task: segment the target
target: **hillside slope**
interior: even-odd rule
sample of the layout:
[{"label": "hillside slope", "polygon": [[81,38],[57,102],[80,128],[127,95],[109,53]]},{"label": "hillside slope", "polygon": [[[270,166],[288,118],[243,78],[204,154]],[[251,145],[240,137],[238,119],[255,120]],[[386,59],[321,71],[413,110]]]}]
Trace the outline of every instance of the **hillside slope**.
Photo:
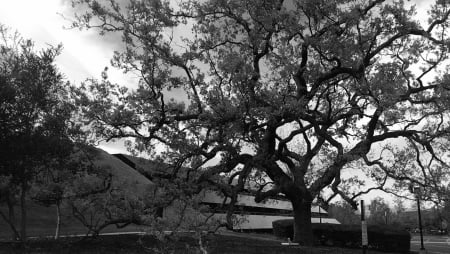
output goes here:
[{"label": "hillside slope", "polygon": [[127,188],[137,193],[141,194],[150,186],[154,186],[154,184],[147,178],[136,170],[125,163],[119,159],[115,156],[108,153],[100,149],[96,148],[95,165],[102,167],[104,167],[106,171],[112,174],[112,186],[115,186],[123,188]]},{"label": "hillside slope", "polygon": [[[150,187],[155,186],[151,181],[131,167],[112,155],[98,148],[93,148],[92,154],[94,165],[101,167],[112,175],[112,179],[111,188],[125,188],[127,195],[142,195]],[[49,236],[54,234],[56,223],[56,210],[54,206],[47,207],[39,205],[29,199],[27,207],[28,213],[28,236]],[[83,234],[87,232],[86,228],[71,215],[71,210],[67,208],[63,208],[61,212],[62,216],[61,234]],[[2,218],[0,218],[0,240],[9,238],[11,234],[10,228]],[[19,207],[15,207],[15,211],[16,225],[19,225],[20,220]],[[6,205],[0,203],[0,210],[7,215],[7,210]],[[103,232],[115,232],[119,231],[113,227],[109,227]],[[135,231],[138,229],[134,226],[130,226],[122,230],[128,230]]]}]

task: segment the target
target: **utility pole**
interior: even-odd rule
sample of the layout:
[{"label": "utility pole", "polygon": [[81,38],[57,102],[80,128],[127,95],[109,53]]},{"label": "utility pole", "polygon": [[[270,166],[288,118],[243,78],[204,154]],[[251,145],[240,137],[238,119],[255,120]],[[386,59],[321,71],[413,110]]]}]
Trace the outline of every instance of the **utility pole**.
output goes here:
[{"label": "utility pole", "polygon": [[413,190],[416,195],[417,205],[418,212],[418,216],[420,235],[421,244],[420,253],[423,254],[421,253],[426,253],[426,251],[424,247],[423,236],[422,222],[421,217],[420,200],[420,195],[419,197],[420,191],[420,187],[416,186],[413,189]]},{"label": "utility pole", "polygon": [[364,200],[361,200],[360,207],[361,205],[361,220],[362,238],[362,248],[363,252],[361,253],[366,254],[367,252],[368,241],[367,230],[367,224],[365,220],[365,213]]}]

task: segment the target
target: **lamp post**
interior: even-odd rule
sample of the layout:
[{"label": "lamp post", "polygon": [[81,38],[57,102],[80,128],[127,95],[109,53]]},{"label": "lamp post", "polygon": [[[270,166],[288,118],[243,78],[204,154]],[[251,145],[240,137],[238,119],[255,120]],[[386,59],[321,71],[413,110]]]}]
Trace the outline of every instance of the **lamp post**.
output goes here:
[{"label": "lamp post", "polygon": [[418,186],[414,186],[413,189],[414,194],[416,194],[417,205],[418,211],[418,215],[419,227],[421,244],[420,253],[426,253],[426,251],[424,247],[423,239],[422,222],[421,217],[420,200],[420,195],[419,197],[420,191],[420,187]]},{"label": "lamp post", "polygon": [[322,199],[320,194],[322,193],[319,191],[319,195],[318,196],[317,201],[319,212],[319,223],[322,224],[321,208],[321,199]]},{"label": "lamp post", "polygon": [[364,200],[362,200],[360,201],[361,211],[361,220],[362,238],[362,253],[365,254],[367,253],[368,243],[367,224],[365,220],[365,213]]},{"label": "lamp post", "polygon": [[319,222],[321,225],[322,221],[321,210],[320,203],[319,205]]}]

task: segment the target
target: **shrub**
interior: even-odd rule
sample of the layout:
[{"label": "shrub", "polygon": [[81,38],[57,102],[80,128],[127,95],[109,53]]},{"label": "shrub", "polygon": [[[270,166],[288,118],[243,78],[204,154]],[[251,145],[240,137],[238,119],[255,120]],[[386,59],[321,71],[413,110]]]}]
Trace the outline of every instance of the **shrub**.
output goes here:
[{"label": "shrub", "polygon": [[400,252],[405,253],[409,253],[410,244],[411,236],[409,232],[403,230],[399,230],[391,226],[380,226],[369,226],[368,231],[369,247],[380,250],[386,250]]},{"label": "shrub", "polygon": [[[361,247],[361,225],[329,224],[312,224],[316,244],[332,245],[335,246],[355,248]],[[410,236],[409,232],[397,229],[390,226],[368,226],[368,232],[369,248],[375,250],[396,252],[405,253],[409,253],[410,243]],[[273,222],[273,232],[277,237],[284,238],[293,238],[293,219],[277,220]]]},{"label": "shrub", "polygon": [[312,224],[313,232],[316,242],[327,245],[331,245],[345,247],[357,247],[361,246],[361,226],[352,224],[353,225],[335,224]]},{"label": "shrub", "polygon": [[273,221],[272,225],[273,227],[273,232],[275,236],[282,238],[288,238],[288,237],[292,239],[293,237],[293,220],[291,219],[282,219],[284,220],[279,220]]}]

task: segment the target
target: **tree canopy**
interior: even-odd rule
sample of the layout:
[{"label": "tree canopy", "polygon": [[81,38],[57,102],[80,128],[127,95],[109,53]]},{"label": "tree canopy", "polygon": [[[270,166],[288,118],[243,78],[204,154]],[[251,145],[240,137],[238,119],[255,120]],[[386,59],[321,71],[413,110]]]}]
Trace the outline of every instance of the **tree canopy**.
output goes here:
[{"label": "tree canopy", "polygon": [[[6,202],[9,208],[9,218],[0,210],[1,217],[7,221],[15,233],[15,239],[26,240],[26,208],[27,194],[36,176],[60,169],[54,166],[60,160],[69,156],[72,152],[73,142],[79,133],[79,125],[70,121],[75,110],[73,102],[69,98],[70,86],[66,84],[54,63],[55,57],[59,54],[61,47],[50,47],[39,52],[35,50],[32,41],[23,39],[18,33],[12,33],[4,26],[0,24],[0,165],[0,190],[2,196],[0,201]],[[18,201],[20,195],[21,221],[20,237],[15,225],[14,216],[14,206]]]},{"label": "tree canopy", "polygon": [[414,8],[403,1],[349,1],[276,0],[252,1],[181,1],[176,4],[164,0],[131,1],[126,5],[116,1],[74,0],[74,4],[82,8],[72,26],[96,29],[102,34],[116,32],[122,35],[123,50],[115,52],[112,62],[114,66],[140,76],[137,89],[129,90],[108,80],[106,73],[101,80],[89,80],[85,84],[86,93],[79,96],[87,118],[99,136],[107,139],[130,138],[129,147],[172,163],[175,171],[184,166],[196,174],[186,174],[200,184],[213,185],[235,200],[238,192],[244,189],[249,179],[256,177],[267,179],[256,194],[256,201],[281,193],[292,201],[295,217],[295,240],[311,245],[310,203],[324,189],[330,190],[326,202],[338,195],[355,207],[357,197],[374,189],[405,188],[412,183],[425,187],[429,197],[436,199],[448,174],[446,150],[448,146],[450,86],[447,65],[449,40],[447,31],[449,24],[450,2],[440,0],[431,6],[426,22],[419,22]]}]

